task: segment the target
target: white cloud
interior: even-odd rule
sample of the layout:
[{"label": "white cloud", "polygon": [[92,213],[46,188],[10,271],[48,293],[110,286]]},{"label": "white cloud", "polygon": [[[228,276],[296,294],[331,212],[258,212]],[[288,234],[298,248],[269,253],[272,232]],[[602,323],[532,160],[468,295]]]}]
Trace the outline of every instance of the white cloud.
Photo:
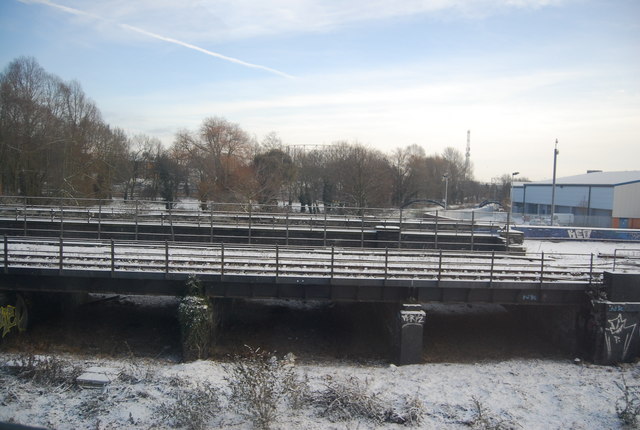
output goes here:
[{"label": "white cloud", "polygon": [[150,38],[181,46],[214,57],[246,67],[263,70],[272,73],[288,78],[292,78],[292,76],[283,72],[265,66],[247,62],[242,60],[211,51],[184,41],[154,33],[141,28],[108,19],[104,15],[100,15],[73,8],[48,0],[19,0],[25,3],[35,3],[48,6],[75,16],[86,17],[93,21],[97,20],[110,22],[115,26],[144,36]]},{"label": "white cloud", "polygon": [[[86,11],[88,15],[100,16],[157,33],[192,42],[219,43],[223,41],[287,33],[323,32],[354,23],[424,14],[445,13],[449,16],[483,17],[503,10],[546,7],[558,4],[565,0],[403,0],[273,0],[257,2],[253,0],[223,0],[219,1],[191,0],[176,1],[170,0],[107,0],[87,2],[83,0],[59,0],[58,4],[71,8]],[[33,0],[20,0],[28,3]]]}]

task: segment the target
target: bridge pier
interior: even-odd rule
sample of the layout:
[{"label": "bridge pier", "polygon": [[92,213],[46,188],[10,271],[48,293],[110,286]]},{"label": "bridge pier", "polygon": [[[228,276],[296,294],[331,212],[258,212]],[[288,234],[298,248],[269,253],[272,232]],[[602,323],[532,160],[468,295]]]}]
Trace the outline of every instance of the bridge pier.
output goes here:
[{"label": "bridge pier", "polygon": [[604,290],[606,299],[598,299],[592,300],[592,323],[590,329],[593,361],[597,364],[613,364],[623,362],[631,362],[640,355],[640,273],[624,273],[604,272]]},{"label": "bridge pier", "polygon": [[396,361],[398,365],[418,364],[422,362],[423,338],[423,331],[426,318],[426,314],[421,305],[417,304],[403,304],[397,314],[396,329],[395,337]]}]

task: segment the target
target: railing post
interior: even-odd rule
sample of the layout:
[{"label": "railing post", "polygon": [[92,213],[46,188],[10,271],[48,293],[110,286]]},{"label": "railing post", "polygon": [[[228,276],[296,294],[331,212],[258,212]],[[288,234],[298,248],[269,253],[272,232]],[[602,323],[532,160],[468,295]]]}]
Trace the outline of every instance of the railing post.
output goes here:
[{"label": "railing post", "polygon": [[589,285],[591,288],[593,277],[593,265],[594,255],[592,252],[590,255],[590,262],[589,281]]},{"label": "railing post", "polygon": [[173,225],[172,210],[173,202],[169,202],[169,208],[168,206],[169,216],[170,229],[171,237],[171,241],[175,241],[174,229]]},{"label": "railing post", "polygon": [[439,228],[438,230],[439,224],[438,226],[439,220],[439,212],[440,211],[436,210],[435,223],[435,231],[434,244],[434,248],[437,249],[439,248],[438,241],[438,234]]},{"label": "railing post", "polygon": [[211,204],[210,215],[210,241],[212,244],[213,240],[213,211],[214,213],[213,203]]},{"label": "railing post", "polygon": [[364,248],[364,209],[362,208],[360,208],[361,214],[361,248]]},{"label": "railing post", "polygon": [[510,212],[507,212],[507,217],[506,236],[506,250],[505,250],[508,254],[510,251],[510,221],[511,223],[510,216]]},{"label": "railing post", "polygon": [[111,264],[111,272],[113,276],[113,274],[115,270],[115,244],[113,239],[110,240],[110,244]]},{"label": "railing post", "polygon": [[24,205],[23,216],[24,232],[24,236],[27,236],[27,201],[25,196],[24,198]]},{"label": "railing post", "polygon": [[612,271],[615,272],[616,266],[617,257],[617,253],[618,249],[615,249],[614,252],[613,264]]},{"label": "railing post", "polygon": [[401,249],[402,247],[402,231],[403,213],[403,209],[401,208],[400,210],[398,232],[398,249]]},{"label": "railing post", "polygon": [[386,281],[388,277],[388,268],[389,250],[387,246],[385,249],[385,257],[384,276],[384,280]]},{"label": "railing post", "polygon": [[279,247],[277,243],[276,242],[275,252],[276,268],[275,266],[276,272],[276,280],[278,279],[279,275]]},{"label": "railing post", "polygon": [[139,202],[137,199],[135,202],[135,213],[134,217],[135,221],[135,239],[137,242],[138,238],[138,215],[139,217],[138,210],[139,210],[138,207]]},{"label": "railing post", "polygon": [[248,244],[251,244],[252,234],[252,205],[250,200],[249,202],[249,214],[248,233]]},{"label": "railing post", "polygon": [[225,263],[225,249],[224,242],[221,242],[221,247],[220,266],[221,280],[224,275]]},{"label": "railing post", "polygon": [[290,207],[288,207],[287,210],[285,222],[286,222],[286,238],[285,243],[288,247],[289,243],[289,215]]},{"label": "railing post", "polygon": [[443,253],[441,249],[439,251],[439,260],[438,269],[438,273],[437,277],[438,285],[439,286],[441,278],[442,272],[442,255]]},{"label": "railing post", "polygon": [[541,287],[543,283],[544,267],[544,252],[542,252],[541,255],[541,262],[540,279],[540,285]]},{"label": "railing post", "polygon": [[59,273],[62,274],[63,270],[63,238],[61,235],[59,238]]},{"label": "railing post", "polygon": [[102,205],[102,199],[100,199],[99,202],[99,208],[98,227],[98,239],[101,239],[101,223]]},{"label": "railing post", "polygon": [[495,249],[491,254],[491,261],[490,274],[489,287],[492,287],[493,279],[494,268],[495,254]]},{"label": "railing post", "polygon": [[327,245],[327,215],[326,206],[324,209],[324,222],[323,241],[323,246],[326,247]]},{"label": "railing post", "polygon": [[8,245],[8,239],[6,235],[3,236],[4,250],[4,274],[8,273],[8,264],[9,260]]},{"label": "railing post", "polygon": [[334,271],[335,253],[335,248],[333,245],[331,248],[331,261],[330,274],[330,278],[333,279],[334,275]]},{"label": "railing post", "polygon": [[471,251],[475,250],[474,249],[474,229],[475,213],[473,210],[471,213],[471,224],[470,241]]},{"label": "railing post", "polygon": [[168,274],[169,272],[169,242],[165,240],[165,273]]},{"label": "railing post", "polygon": [[61,204],[60,209],[60,237],[63,237],[64,235],[64,208]]}]

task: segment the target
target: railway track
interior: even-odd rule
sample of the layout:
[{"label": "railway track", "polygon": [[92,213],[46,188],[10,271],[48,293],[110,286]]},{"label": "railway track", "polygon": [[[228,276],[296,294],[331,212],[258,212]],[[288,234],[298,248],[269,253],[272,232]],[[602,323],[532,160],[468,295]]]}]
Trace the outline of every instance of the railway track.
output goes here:
[{"label": "railway track", "polygon": [[638,270],[638,258],[615,259],[595,254],[584,255],[548,254],[513,255],[499,252],[483,253],[478,252],[343,248],[335,247],[308,247],[182,243],[174,242],[142,242],[102,240],[58,239],[23,237],[4,237],[0,262],[6,274],[15,269],[28,269],[68,271],[131,272],[175,274],[255,276],[266,277],[327,278],[386,280],[451,280],[462,281],[544,283],[563,282],[588,283],[600,281],[605,270]]}]

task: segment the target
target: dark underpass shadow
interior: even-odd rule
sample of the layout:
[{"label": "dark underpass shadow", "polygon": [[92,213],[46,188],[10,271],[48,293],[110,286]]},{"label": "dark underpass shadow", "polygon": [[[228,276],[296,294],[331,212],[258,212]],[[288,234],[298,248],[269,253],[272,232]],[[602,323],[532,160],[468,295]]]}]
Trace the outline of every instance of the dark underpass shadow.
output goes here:
[{"label": "dark underpass shadow", "polygon": [[[277,301],[238,301],[226,310],[214,356],[220,358],[239,353],[245,345],[283,354],[292,353],[303,361],[346,360],[359,362],[378,361],[394,361],[395,353],[393,345],[393,321],[397,307],[387,304],[353,303],[330,304],[319,302],[308,303]],[[471,362],[520,358],[566,358],[572,355],[562,348],[557,347],[545,333],[532,324],[529,316],[515,309],[508,311],[500,305],[425,305],[427,315],[424,329],[423,362]]]},{"label": "dark underpass shadow", "polygon": [[[307,302],[275,300],[218,300],[215,305],[220,314],[220,325],[216,334],[216,342],[211,351],[211,359],[224,360],[246,352],[245,345],[283,355],[293,353],[302,362],[315,362],[343,360],[361,363],[393,362],[395,355],[392,335],[397,306],[387,304]],[[16,352],[54,353],[59,352],[93,356],[160,358],[173,361],[180,361],[180,331],[177,319],[178,299],[173,297],[92,296],[88,302],[73,309],[59,310],[37,319],[28,332],[17,336],[8,336],[2,343],[2,350]],[[425,305],[426,319],[424,330],[423,362],[471,362],[520,358],[567,358],[569,354],[558,347],[517,308],[508,312],[499,305]]]},{"label": "dark underpass shadow", "polygon": [[3,342],[3,350],[12,352],[53,353],[66,353],[80,355],[137,358],[159,358],[177,361],[180,356],[180,333],[177,318],[177,309],[178,299],[172,297],[110,296],[91,295],[81,304],[59,302],[54,294],[33,304],[33,320],[27,332],[12,336],[7,342]]}]

